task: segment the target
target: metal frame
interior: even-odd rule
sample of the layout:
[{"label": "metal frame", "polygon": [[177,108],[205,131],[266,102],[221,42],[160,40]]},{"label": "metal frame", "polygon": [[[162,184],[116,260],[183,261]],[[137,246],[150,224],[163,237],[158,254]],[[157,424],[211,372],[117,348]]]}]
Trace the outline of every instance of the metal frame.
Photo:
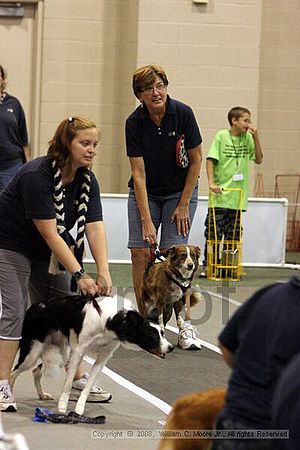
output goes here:
[{"label": "metal frame", "polygon": [[[233,235],[233,239],[229,240],[222,239],[218,239],[215,213],[214,200],[215,194],[211,191],[210,198],[212,207],[209,208],[208,228],[207,251],[207,277],[209,280],[222,281],[239,281],[243,273],[242,262],[242,211],[243,193],[241,189],[235,188],[224,188],[224,190],[231,191],[237,191],[239,194],[239,208],[236,213]],[[211,223],[213,223],[213,236],[211,236]],[[239,228],[237,229],[238,216],[239,218]]]}]

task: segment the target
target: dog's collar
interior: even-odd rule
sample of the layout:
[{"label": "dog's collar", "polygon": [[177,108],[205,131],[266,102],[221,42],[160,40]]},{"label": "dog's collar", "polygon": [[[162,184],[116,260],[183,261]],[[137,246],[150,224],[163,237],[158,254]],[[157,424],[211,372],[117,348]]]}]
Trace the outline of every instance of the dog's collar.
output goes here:
[{"label": "dog's collar", "polygon": [[94,297],[92,300],[92,303],[94,307],[97,311],[100,317],[102,312],[102,311],[98,303]]},{"label": "dog's collar", "polygon": [[184,294],[186,291],[186,290],[190,288],[191,286],[191,278],[185,279],[184,278],[182,282],[176,278],[174,278],[171,274],[167,272],[168,277],[176,284],[180,287]]}]

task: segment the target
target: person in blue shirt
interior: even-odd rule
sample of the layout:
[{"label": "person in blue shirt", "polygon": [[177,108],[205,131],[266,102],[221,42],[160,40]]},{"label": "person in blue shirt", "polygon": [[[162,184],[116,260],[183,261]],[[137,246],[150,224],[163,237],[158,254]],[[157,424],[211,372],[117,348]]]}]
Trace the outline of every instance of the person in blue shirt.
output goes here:
[{"label": "person in blue shirt", "polygon": [[[300,344],[300,278],[292,277],[287,282],[272,284],[258,291],[235,312],[219,336],[219,344],[226,363],[232,368],[224,408],[219,415],[216,422],[216,429],[221,430],[271,430],[275,428],[272,418],[272,404],[276,385],[284,369],[294,356],[299,352]],[[272,439],[216,439],[213,446],[213,450],[264,450],[271,449],[273,444]]]},{"label": "person in blue shirt", "polygon": [[[129,188],[128,211],[129,237],[128,247],[131,252],[133,281],[137,303],[140,313],[145,315],[145,309],[140,297],[140,288],[142,277],[150,257],[150,246],[158,243],[158,233],[160,229],[160,240],[159,244],[161,251],[173,245],[187,243],[198,200],[198,180],[202,158],[202,139],[192,108],[170,97],[167,91],[169,82],[164,69],[158,65],[152,64],[137,69],[133,75],[133,93],[141,103],[129,116],[126,121],[126,147],[131,169],[131,177],[128,184]],[[190,318],[186,317],[186,326],[179,334],[178,346],[184,349],[192,349],[197,350],[201,348],[200,342],[196,335],[196,329],[191,325]]]},{"label": "person in blue shirt", "polygon": [[6,90],[6,83],[7,75],[2,65],[0,65],[0,192],[4,189],[20,167],[27,161],[30,159],[31,151],[28,142],[28,136],[25,115],[24,111],[20,102],[17,98],[9,94]]}]

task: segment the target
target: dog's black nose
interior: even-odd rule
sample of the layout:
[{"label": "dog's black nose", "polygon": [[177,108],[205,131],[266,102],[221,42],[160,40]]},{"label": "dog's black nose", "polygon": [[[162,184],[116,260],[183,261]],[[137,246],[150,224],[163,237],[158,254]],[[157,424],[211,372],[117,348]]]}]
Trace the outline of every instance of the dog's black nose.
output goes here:
[{"label": "dog's black nose", "polygon": [[193,263],[189,263],[188,266],[189,271],[190,270],[193,269],[193,265],[194,267]]}]

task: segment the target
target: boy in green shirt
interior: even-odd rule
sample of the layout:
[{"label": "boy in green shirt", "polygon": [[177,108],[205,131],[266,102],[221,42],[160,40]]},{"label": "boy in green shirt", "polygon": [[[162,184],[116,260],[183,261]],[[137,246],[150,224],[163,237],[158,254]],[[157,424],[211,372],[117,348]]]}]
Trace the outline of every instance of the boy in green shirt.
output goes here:
[{"label": "boy in green shirt", "polygon": [[[251,124],[251,114],[248,109],[241,107],[234,107],[228,113],[228,119],[230,126],[229,130],[224,129],[217,132],[211,145],[208,152],[206,164],[206,168],[209,188],[215,195],[213,200],[215,209],[215,213],[217,233],[217,239],[221,240],[223,235],[225,240],[237,239],[238,236],[233,236],[234,227],[237,215],[237,210],[241,209],[247,211],[248,195],[249,173],[249,161],[253,160],[257,164],[261,164],[263,155],[258,136],[257,128]],[[208,212],[205,223],[205,237],[207,240],[210,225],[210,236],[214,236],[214,230],[211,218],[209,225],[209,217],[213,216]],[[206,276],[207,256],[207,244],[205,244],[203,267],[203,271],[200,276]],[[242,190],[242,205],[240,205],[240,191],[230,191],[222,190],[225,188],[237,188]],[[236,224],[237,229],[239,229],[239,219]],[[212,207],[210,201],[208,207]]]}]

